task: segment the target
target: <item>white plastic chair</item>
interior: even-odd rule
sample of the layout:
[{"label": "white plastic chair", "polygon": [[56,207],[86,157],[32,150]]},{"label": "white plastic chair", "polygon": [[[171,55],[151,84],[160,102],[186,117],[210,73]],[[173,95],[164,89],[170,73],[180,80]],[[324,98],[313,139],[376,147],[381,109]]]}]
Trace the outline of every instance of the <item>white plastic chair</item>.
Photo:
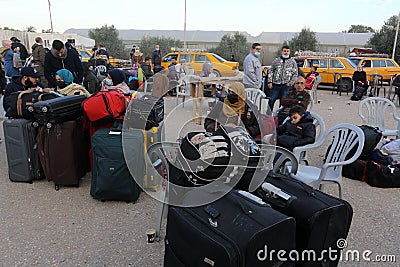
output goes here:
[{"label": "white plastic chair", "polygon": [[[354,162],[361,154],[364,144],[364,133],[359,127],[352,124],[344,123],[331,127],[319,141],[319,142],[301,147],[294,148],[293,152],[298,159],[301,154],[307,151],[314,150],[328,142],[332,142],[328,150],[323,164],[321,167],[299,164],[297,174],[291,174],[292,177],[301,181],[317,189],[320,189],[322,183],[330,182],[338,185],[339,193],[339,197],[342,198],[342,166]],[[357,147],[356,151],[351,158],[347,159],[346,158],[355,146]]]},{"label": "white plastic chair", "polygon": [[266,96],[264,92],[259,89],[251,88],[245,88],[247,99],[251,101],[254,105],[256,105],[261,113],[263,113],[263,100],[267,99],[266,98]]},{"label": "white plastic chair", "polygon": [[[398,140],[400,137],[400,117],[398,116],[395,104],[387,98],[377,97],[369,97],[360,101],[358,108],[358,113],[362,120],[362,123],[370,126],[377,127],[382,131],[382,136],[395,136]],[[386,112],[392,113],[394,119],[397,124],[397,129],[387,129],[385,126],[385,117],[390,115],[386,115]]]},{"label": "white plastic chair", "polygon": [[190,90],[192,85],[191,81],[196,77],[198,77],[194,75],[194,69],[189,69],[189,74],[188,74],[184,76],[178,81],[178,85],[176,91],[176,104],[177,106],[179,102],[179,98],[181,95],[183,103],[182,104],[184,108],[185,98],[188,96],[190,96]]}]

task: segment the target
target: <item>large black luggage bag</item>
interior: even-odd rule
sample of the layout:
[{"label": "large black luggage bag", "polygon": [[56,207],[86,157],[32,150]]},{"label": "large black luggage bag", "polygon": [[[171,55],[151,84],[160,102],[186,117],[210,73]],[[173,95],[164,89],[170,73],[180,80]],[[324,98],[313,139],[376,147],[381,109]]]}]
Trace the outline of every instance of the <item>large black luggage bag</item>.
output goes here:
[{"label": "large black luggage bag", "polygon": [[282,250],[289,252],[295,248],[295,220],[273,209],[259,198],[253,199],[248,197],[249,193],[234,190],[211,204],[191,208],[169,207],[165,243],[164,267],[175,267],[184,266],[188,267],[203,266],[217,266],[226,267],[235,266],[239,267],[276,266],[294,266],[294,262],[279,260],[276,253],[269,253],[273,250],[277,251]]},{"label": "large black luggage bag", "polygon": [[3,126],[5,141],[7,156],[9,175],[9,179],[14,182],[27,182],[31,183],[35,179],[42,179],[44,176],[40,163],[37,149],[36,138],[37,130],[33,127],[31,122],[25,119],[8,119],[3,122]]},{"label": "large black luggage bag", "polygon": [[[289,177],[270,172],[261,188],[256,191],[257,195],[272,206],[276,210],[284,214],[295,218],[297,230],[296,237],[297,249],[300,256],[305,251],[310,251],[315,254],[317,259],[315,261],[312,254],[309,259],[306,257],[297,262],[295,266],[337,266],[340,256],[340,250],[344,247],[338,247],[338,243],[347,237],[352,219],[353,211],[349,203],[344,200],[326,194],[307,185],[302,182]],[[327,253],[332,249],[333,253]],[[322,256],[324,260],[319,259]]]},{"label": "large black luggage bag", "polygon": [[55,189],[58,190],[60,185],[77,186],[78,188],[80,179],[86,174],[88,158],[87,146],[84,139],[82,121],[71,120],[66,122],[60,123],[49,129],[43,126],[38,128],[38,137],[37,135],[39,156],[47,179],[53,181],[55,185]]},{"label": "large black luggage bag", "polygon": [[[110,200],[117,200],[121,201],[134,202],[138,199],[141,190],[131,174],[124,157],[122,137],[122,127],[109,129],[100,129],[95,132],[91,139],[92,149],[92,176],[90,193],[93,198],[103,201]],[[142,174],[141,180],[143,180],[144,167],[144,154],[143,150],[144,144],[143,134],[141,130],[131,130],[124,133],[124,142],[129,144],[129,149],[132,157],[127,160],[131,165],[141,169],[136,171]]]},{"label": "large black luggage bag", "polygon": [[33,116],[35,121],[33,125],[44,125],[48,128],[50,128],[55,124],[76,119],[82,115],[82,103],[87,97],[83,95],[72,95],[70,96],[66,96],[44,101],[37,102],[33,104]]}]

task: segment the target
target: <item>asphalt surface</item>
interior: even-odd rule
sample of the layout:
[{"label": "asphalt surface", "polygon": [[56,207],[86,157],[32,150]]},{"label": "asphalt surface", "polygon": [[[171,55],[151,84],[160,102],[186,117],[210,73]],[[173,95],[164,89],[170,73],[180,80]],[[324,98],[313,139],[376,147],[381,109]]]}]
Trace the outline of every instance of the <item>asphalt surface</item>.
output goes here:
[{"label": "asphalt surface", "polygon": [[[54,190],[54,184],[45,180],[36,181],[32,184],[12,183],[8,178],[7,162],[4,142],[1,142],[0,150],[0,266],[131,266],[142,267],[163,265],[164,242],[157,242],[147,245],[146,230],[154,227],[159,203],[147,194],[142,193],[137,203],[113,202],[101,202],[93,199],[89,194],[91,173],[87,174],[82,180],[79,188],[71,187],[63,187],[58,191]],[[343,198],[350,202],[354,210],[354,216],[344,252],[356,249],[360,254],[360,261],[343,259],[338,266],[399,266],[400,256],[400,189],[386,189],[374,188],[364,183],[344,178]],[[360,125],[361,121],[357,112],[358,102],[350,101],[350,95],[343,94],[340,96],[327,90],[322,90],[318,93],[319,103],[314,105],[313,111],[323,116],[328,128],[338,123],[347,122]],[[188,103],[185,108],[177,107],[173,115],[166,120],[166,134],[169,140],[177,139],[180,126],[185,120],[180,117],[190,118],[192,109]],[[369,262],[362,258],[362,252],[374,260],[377,256],[392,255],[396,257],[397,263]],[[326,149],[322,148],[309,154],[310,164],[321,164]],[[197,130],[203,128],[188,122],[182,131]],[[166,101],[169,110],[176,107],[175,97]],[[336,187],[326,187],[328,193],[337,194]],[[4,141],[2,129],[0,130],[0,136]],[[388,125],[396,126],[391,120]]]}]

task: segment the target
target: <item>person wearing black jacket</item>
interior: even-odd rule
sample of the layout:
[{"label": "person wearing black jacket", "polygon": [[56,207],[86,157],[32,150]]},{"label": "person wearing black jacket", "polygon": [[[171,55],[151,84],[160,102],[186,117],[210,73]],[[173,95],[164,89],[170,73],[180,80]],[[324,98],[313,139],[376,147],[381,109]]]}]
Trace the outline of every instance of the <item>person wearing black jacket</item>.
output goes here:
[{"label": "person wearing black jacket", "polygon": [[15,37],[13,37],[9,39],[12,41],[11,48],[13,50],[15,49],[13,48],[19,47],[20,49],[20,57],[23,64],[28,57],[28,52],[26,48],[21,42],[20,40]]},{"label": "person wearing black jacket", "polygon": [[244,127],[252,138],[257,137],[261,133],[259,124],[257,119],[253,111],[258,108],[250,103],[246,103],[246,93],[243,84],[239,82],[235,82],[230,85],[229,90],[224,102],[218,101],[208,116],[205,120],[204,127],[207,132],[212,132],[216,130],[220,124],[229,127],[244,126]]},{"label": "person wearing black jacket", "polygon": [[21,91],[27,90],[33,88],[38,88],[38,90],[41,88],[45,88],[43,84],[39,82],[40,74],[33,68],[29,66],[21,68],[21,76],[14,76],[9,84],[7,84],[4,90],[3,107],[6,112],[8,111],[9,105],[7,99],[11,94],[11,93]]},{"label": "person wearing black jacket", "polygon": [[154,65],[155,66],[161,66],[161,62],[162,56],[158,43],[156,46],[155,44],[155,49],[152,53],[152,57],[151,58],[152,62]]},{"label": "person wearing black jacket", "polygon": [[368,82],[366,72],[364,71],[362,66],[358,66],[356,71],[353,74],[352,79],[355,83],[355,87],[359,86],[364,88],[365,91],[365,93],[368,88]]},{"label": "person wearing black jacket", "polygon": [[73,73],[74,77],[74,83],[82,84],[83,78],[84,73],[82,64],[77,53],[72,49],[66,49],[62,41],[58,40],[54,40],[52,44],[52,48],[49,53],[46,54],[44,64],[44,73],[45,77],[48,81],[48,86],[54,89],[57,85],[55,77],[57,71],[61,69],[67,69]]},{"label": "person wearing black jacket", "polygon": [[277,135],[278,133],[277,141],[277,145],[286,148],[291,151],[298,146],[302,146],[313,143],[315,142],[316,130],[315,126],[313,123],[314,119],[308,111],[305,111],[304,107],[296,105],[290,109],[289,114],[290,120],[288,120],[283,124],[277,128]]}]

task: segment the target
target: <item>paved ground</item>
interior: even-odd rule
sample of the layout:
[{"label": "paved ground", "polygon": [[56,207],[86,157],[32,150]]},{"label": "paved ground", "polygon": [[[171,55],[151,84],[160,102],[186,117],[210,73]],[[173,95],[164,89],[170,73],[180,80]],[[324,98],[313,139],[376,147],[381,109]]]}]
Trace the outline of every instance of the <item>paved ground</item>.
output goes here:
[{"label": "paved ground", "polygon": [[[53,182],[39,181],[29,184],[13,183],[9,181],[4,143],[0,143],[0,266],[133,266],[137,267],[162,266],[163,250],[163,242],[147,244],[145,232],[149,228],[153,228],[158,203],[146,194],[142,194],[136,204],[129,204],[122,202],[100,202],[92,199],[89,193],[91,174],[86,175],[79,188],[64,187],[55,192]],[[361,253],[366,250],[372,251],[371,259],[378,255],[395,255],[400,262],[400,189],[385,189],[373,188],[364,183],[344,179],[344,198],[350,202],[354,209],[354,216],[348,239],[348,250],[357,250]],[[339,96],[323,89],[318,95],[321,103],[314,105],[314,111],[321,115],[329,127],[341,122],[360,124],[357,109],[358,102],[352,102],[346,94]],[[176,137],[177,125],[183,121],[178,116],[191,117],[191,105],[185,105],[185,109],[179,107],[176,114],[167,120],[166,127],[171,139]],[[399,266],[399,263],[376,263],[361,261],[342,261],[339,266]],[[325,150],[321,149],[309,154],[312,163],[321,163]],[[171,108],[176,104],[175,99],[169,99],[168,104]],[[187,124],[186,129],[198,129],[192,124]],[[327,191],[336,194],[336,188],[327,188]],[[3,132],[0,128],[0,135],[3,139]]]}]

